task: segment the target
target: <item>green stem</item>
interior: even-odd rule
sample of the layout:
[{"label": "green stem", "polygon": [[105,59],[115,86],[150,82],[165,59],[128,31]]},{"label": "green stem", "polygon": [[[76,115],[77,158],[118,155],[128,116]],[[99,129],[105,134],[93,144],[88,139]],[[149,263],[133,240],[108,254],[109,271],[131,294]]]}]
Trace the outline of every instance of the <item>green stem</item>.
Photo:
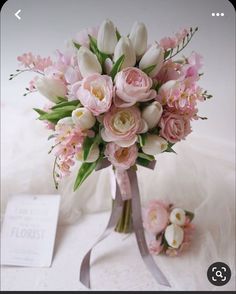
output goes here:
[{"label": "green stem", "polygon": [[131,199],[124,201],[124,205],[123,209],[122,214],[118,222],[116,228],[115,226],[115,231],[121,233],[129,233],[132,231],[131,224],[131,216],[132,210],[131,203]]}]

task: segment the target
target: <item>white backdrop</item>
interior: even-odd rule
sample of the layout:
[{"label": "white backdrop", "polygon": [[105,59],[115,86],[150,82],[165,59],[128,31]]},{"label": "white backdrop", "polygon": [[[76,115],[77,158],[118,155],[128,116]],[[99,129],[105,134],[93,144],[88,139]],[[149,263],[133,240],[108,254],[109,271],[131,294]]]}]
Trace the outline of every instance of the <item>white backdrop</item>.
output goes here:
[{"label": "white backdrop", "polygon": [[[233,268],[235,215],[234,208],[235,200],[234,196],[235,186],[234,182],[235,170],[234,148],[235,136],[235,17],[233,8],[228,1],[216,0],[145,0],[98,0],[71,0],[67,1],[57,0],[38,1],[22,0],[10,0],[4,6],[1,12],[1,155],[1,182],[2,210],[3,212],[8,198],[15,193],[56,193],[51,177],[53,158],[47,154],[51,143],[47,141],[48,132],[36,118],[37,114],[32,111],[32,107],[42,107],[46,100],[37,94],[25,97],[21,95],[31,76],[27,74],[9,82],[8,77],[17,67],[16,57],[25,52],[31,52],[45,56],[50,55],[58,48],[64,49],[65,42],[85,27],[98,24],[105,18],[109,17],[119,28],[121,32],[127,34],[134,20],[145,21],[149,32],[149,42],[157,40],[187,26],[199,26],[199,31],[184,52],[187,56],[193,49],[204,56],[204,74],[200,85],[210,91],[214,98],[199,106],[200,114],[208,117],[208,121],[197,121],[193,126],[194,131],[187,140],[176,145],[175,149],[178,155],[164,154],[157,157],[157,169],[153,172],[140,168],[138,175],[143,200],[157,197],[171,200],[179,205],[196,212],[196,223],[198,227],[197,239],[201,241],[191,254],[194,267],[200,270],[208,261],[223,260]],[[77,193],[71,193],[75,173],[61,183],[60,190],[62,197],[62,203],[60,219],[61,223],[73,223],[84,212],[96,212],[106,210],[110,207],[109,169],[92,174]],[[223,12],[225,17],[211,17],[212,12]],[[17,20],[14,13],[21,8],[21,21]],[[195,280],[190,289],[195,291],[199,280]],[[212,252],[210,256],[206,262],[206,252]],[[184,289],[180,282],[176,289]],[[196,255],[199,259],[196,264]]]}]

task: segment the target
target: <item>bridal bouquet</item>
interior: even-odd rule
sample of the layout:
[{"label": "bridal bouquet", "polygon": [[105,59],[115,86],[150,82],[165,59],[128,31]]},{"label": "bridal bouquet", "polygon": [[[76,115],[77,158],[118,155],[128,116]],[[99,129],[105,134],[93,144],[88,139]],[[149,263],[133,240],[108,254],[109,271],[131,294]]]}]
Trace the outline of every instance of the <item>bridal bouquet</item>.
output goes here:
[{"label": "bridal bouquet", "polygon": [[[121,208],[120,214],[116,217],[115,230],[121,232],[128,232],[132,229],[136,230],[141,217],[140,213],[136,216],[136,211],[140,210],[140,202],[133,195],[138,193],[135,171],[139,165],[154,169],[155,156],[164,152],[174,152],[173,147],[176,143],[186,138],[191,132],[191,121],[205,118],[199,116],[197,105],[212,96],[198,85],[199,80],[202,75],[202,57],[194,51],[190,56],[180,56],[174,59],[190,42],[198,28],[191,28],[180,31],[174,35],[149,44],[147,30],[144,24],[136,22],[128,35],[122,35],[110,20],[106,20],[97,28],[85,29],[72,39],[65,53],[57,50],[54,62],[50,57],[44,58],[27,53],[17,57],[23,68],[17,69],[16,73],[11,75],[10,80],[24,72],[30,71],[38,74],[29,83],[25,95],[38,91],[51,102],[40,109],[34,109],[39,115],[38,119],[46,123],[47,128],[52,129],[52,134],[49,138],[55,141],[50,151],[55,153],[55,161],[53,169],[53,177],[57,188],[61,177],[68,175],[73,168],[78,169],[74,185],[75,191],[93,171],[104,168],[109,165],[113,166],[117,184],[117,203],[114,203],[113,210]],[[77,160],[81,163],[78,168]]]}]

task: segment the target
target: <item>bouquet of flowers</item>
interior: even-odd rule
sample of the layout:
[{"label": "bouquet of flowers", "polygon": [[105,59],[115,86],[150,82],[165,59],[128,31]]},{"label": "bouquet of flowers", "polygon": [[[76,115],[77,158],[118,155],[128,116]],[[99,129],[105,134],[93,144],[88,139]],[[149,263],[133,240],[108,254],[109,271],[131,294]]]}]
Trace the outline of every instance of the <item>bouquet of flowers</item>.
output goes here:
[{"label": "bouquet of flowers", "polygon": [[152,240],[149,244],[149,250],[151,254],[157,255],[161,253],[165,253],[169,256],[176,256],[180,254],[184,251],[189,248],[194,230],[194,225],[191,223],[195,215],[192,212],[176,207],[172,204],[166,203],[163,201],[153,200],[148,203],[148,207],[144,209],[144,226],[148,233],[152,236]]},{"label": "bouquet of flowers", "polygon": [[[135,171],[138,165],[154,168],[155,156],[164,152],[174,152],[173,147],[177,142],[184,140],[191,131],[191,121],[205,118],[198,115],[197,103],[212,97],[199,86],[198,82],[201,76],[202,57],[194,52],[189,56],[180,56],[177,60],[173,58],[187,46],[199,28],[184,29],[171,37],[167,37],[148,45],[148,36],[146,27],[143,23],[135,22],[128,36],[122,35],[110,20],[106,20],[97,28],[85,29],[72,39],[65,53],[57,50],[54,62],[50,57],[44,58],[27,53],[17,57],[23,67],[17,70],[15,74],[11,74],[10,80],[24,72],[30,71],[38,74],[29,83],[25,95],[38,91],[51,102],[40,109],[34,109],[39,115],[38,119],[46,123],[47,128],[52,129],[52,134],[49,138],[55,141],[51,150],[55,155],[55,162],[53,168],[53,178],[57,188],[61,177],[68,175],[72,168],[79,168],[74,185],[75,191],[93,171],[112,165],[115,173],[119,197],[122,201],[122,209],[115,227],[116,231],[123,232],[128,232],[136,226],[135,213],[139,208],[139,202],[133,203],[136,198],[133,194],[138,192],[136,185]],[[74,163],[78,161],[82,163],[79,167]],[[138,219],[142,216],[139,212]],[[118,207],[114,204],[114,210]],[[165,235],[167,236],[168,226]]]}]

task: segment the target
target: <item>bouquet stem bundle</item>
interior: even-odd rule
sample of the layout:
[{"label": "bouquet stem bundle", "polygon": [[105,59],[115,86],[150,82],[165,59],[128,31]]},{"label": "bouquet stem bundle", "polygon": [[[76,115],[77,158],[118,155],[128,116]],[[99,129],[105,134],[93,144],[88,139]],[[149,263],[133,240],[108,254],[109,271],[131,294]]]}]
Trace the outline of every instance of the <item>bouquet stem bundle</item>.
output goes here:
[{"label": "bouquet stem bundle", "polygon": [[132,219],[131,221],[132,212],[131,199],[127,200],[125,200],[124,203],[122,214],[115,228],[115,231],[121,233],[130,233],[133,231],[132,226]]}]

